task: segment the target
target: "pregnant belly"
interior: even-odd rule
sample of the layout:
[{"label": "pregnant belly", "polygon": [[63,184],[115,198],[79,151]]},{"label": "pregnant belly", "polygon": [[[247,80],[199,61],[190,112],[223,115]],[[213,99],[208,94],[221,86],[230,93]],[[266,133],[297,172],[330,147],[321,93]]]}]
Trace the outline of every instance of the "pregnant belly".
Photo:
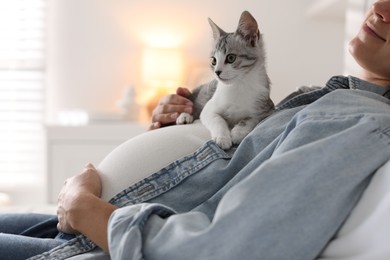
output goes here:
[{"label": "pregnant belly", "polygon": [[97,168],[101,177],[103,190],[102,191],[102,199],[107,201],[119,192],[126,188],[147,177],[174,161],[195,151],[206,142],[210,139],[210,133],[198,120],[192,124],[169,127],[147,132],[129,140],[120,145],[104,158]]}]

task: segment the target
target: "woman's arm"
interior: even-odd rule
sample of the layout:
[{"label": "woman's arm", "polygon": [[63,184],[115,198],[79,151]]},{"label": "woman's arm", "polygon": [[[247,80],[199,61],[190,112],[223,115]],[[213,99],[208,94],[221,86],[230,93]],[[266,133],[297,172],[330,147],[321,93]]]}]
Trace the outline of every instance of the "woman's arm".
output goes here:
[{"label": "woman's arm", "polygon": [[59,195],[57,213],[59,221],[58,226],[58,230],[65,233],[82,233],[94,242],[105,251],[108,251],[107,230],[108,221],[113,211],[117,209],[116,207],[99,198],[101,194],[101,185],[100,178],[95,168],[92,164],[88,164],[82,173],[71,178],[66,181]]},{"label": "woman's arm", "polygon": [[[58,226],[58,230],[65,233],[81,233],[85,235],[103,249],[108,252],[107,231],[107,224],[111,215],[117,208],[101,199],[101,181],[96,169],[92,164],[88,164],[82,173],[71,178],[66,181],[59,195],[57,213],[59,221]],[[153,111],[152,118],[152,123],[148,130],[156,129],[169,124],[175,123],[177,116],[182,112],[192,113],[192,109],[193,103],[187,98],[192,94],[187,88],[178,88],[174,94],[163,97]]]}]

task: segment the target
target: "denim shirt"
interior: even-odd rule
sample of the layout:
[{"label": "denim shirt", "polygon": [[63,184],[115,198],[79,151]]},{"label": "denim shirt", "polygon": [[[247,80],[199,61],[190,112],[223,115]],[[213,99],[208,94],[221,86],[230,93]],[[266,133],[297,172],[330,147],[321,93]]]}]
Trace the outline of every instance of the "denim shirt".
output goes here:
[{"label": "denim shirt", "polygon": [[[193,154],[180,159],[116,195],[109,202],[119,207],[111,216],[108,225],[109,248],[112,259],[293,259],[299,260],[316,258],[335,234],[357,202],[374,172],[390,158],[390,88],[380,87],[353,77],[336,76],[331,78],[323,88],[301,88],[279,104],[273,114],[257,126],[239,145],[228,151],[223,151],[210,140]],[[55,249],[30,259],[111,259],[84,236],[80,235]]]}]

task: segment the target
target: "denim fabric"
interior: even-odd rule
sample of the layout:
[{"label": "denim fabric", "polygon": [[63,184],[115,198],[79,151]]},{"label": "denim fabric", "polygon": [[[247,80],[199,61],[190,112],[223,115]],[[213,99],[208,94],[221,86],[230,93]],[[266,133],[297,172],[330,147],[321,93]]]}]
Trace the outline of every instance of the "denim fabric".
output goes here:
[{"label": "denim fabric", "polygon": [[[63,243],[64,241],[54,239],[58,233],[56,226],[58,221],[56,217],[51,215],[39,214],[4,214],[0,216],[0,259],[8,259],[13,260],[24,259],[44,252]],[[19,247],[19,250],[13,250],[11,249]]]},{"label": "denim fabric", "polygon": [[[361,91],[336,90],[299,111],[285,123],[283,128],[272,128],[282,121],[276,114],[258,126],[237,150],[232,159],[244,153],[252,158],[227,184],[208,200],[189,212],[182,214],[172,211],[173,205],[169,208],[162,204],[151,203],[125,207],[118,210],[111,216],[109,227],[110,252],[113,259],[287,259],[315,259],[338,230],[360,197],[374,172],[390,158],[390,102],[377,102],[377,95]],[[207,169],[207,173],[211,174],[218,169],[210,165]],[[183,199],[176,201],[178,207],[187,200]],[[255,147],[254,151],[248,154],[249,146]],[[231,171],[228,164],[225,172]],[[290,111],[280,111],[281,115]],[[266,138],[274,135],[278,137]]]},{"label": "denim fabric", "polygon": [[[323,249],[345,220],[367,185],[373,173],[390,158],[390,101],[384,97],[389,89],[373,85],[351,77],[334,77],[328,82],[326,87],[297,95],[279,105],[277,111],[254,129],[238,147],[226,153],[218,148],[214,143],[209,142],[192,155],[181,159],[115,196],[110,202],[121,207],[112,214],[109,223],[109,243],[111,259],[290,259],[314,259]],[[90,251],[95,246],[82,235],[75,239],[33,259],[61,259]],[[87,259],[85,254],[71,259]]]},{"label": "denim fabric", "polygon": [[[52,215],[42,214],[27,214],[29,215],[21,214],[0,214],[0,222],[1,224],[0,229],[0,233],[17,234],[24,234],[32,236],[43,237],[55,237],[58,232],[56,228],[57,221],[56,217]],[[32,232],[40,227],[40,226],[44,226],[48,228],[47,230],[39,229],[37,233]]]}]

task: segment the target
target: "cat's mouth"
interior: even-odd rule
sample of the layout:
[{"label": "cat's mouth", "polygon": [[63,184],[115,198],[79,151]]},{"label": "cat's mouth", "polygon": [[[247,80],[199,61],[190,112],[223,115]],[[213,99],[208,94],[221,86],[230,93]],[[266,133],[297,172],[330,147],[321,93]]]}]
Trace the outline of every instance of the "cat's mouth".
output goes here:
[{"label": "cat's mouth", "polygon": [[236,77],[233,77],[229,78],[225,77],[217,76],[218,80],[223,83],[226,84],[227,84],[233,81]]}]

